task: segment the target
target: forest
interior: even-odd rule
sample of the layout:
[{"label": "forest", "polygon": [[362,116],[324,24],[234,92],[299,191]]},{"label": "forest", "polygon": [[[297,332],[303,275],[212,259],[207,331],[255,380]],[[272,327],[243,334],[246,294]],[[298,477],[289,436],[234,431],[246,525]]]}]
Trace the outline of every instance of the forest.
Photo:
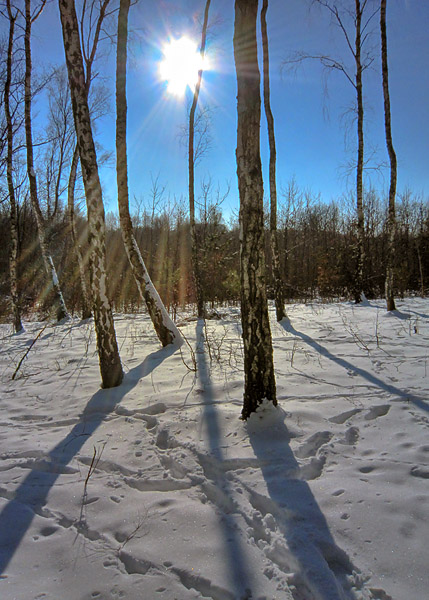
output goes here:
[{"label": "forest", "polygon": [[[9,600],[204,600],[422,600],[427,592],[428,478],[429,202],[419,184],[403,186],[401,151],[420,148],[420,140],[395,134],[413,128],[410,114],[396,130],[398,88],[393,58],[398,57],[397,25],[388,15],[415,16],[409,5],[382,0],[236,1],[132,2],[128,0],[0,0],[0,86],[0,597]],[[303,100],[293,103],[291,86],[279,100],[279,60],[284,73],[294,71],[294,86],[308,63],[346,84],[351,138],[347,183],[334,195],[314,191],[294,175],[293,164],[304,146],[307,176],[328,170],[322,156],[310,162],[312,148],[297,135],[284,164],[285,116],[293,127]],[[276,20],[303,10],[329,28],[325,48],[302,50],[296,39],[275,27]],[[187,192],[169,161],[180,153],[166,138],[172,114],[185,113],[174,142],[182,146],[179,170]],[[382,141],[383,162],[375,162],[371,144],[375,129]],[[206,100],[218,84],[220,122]],[[333,150],[319,129],[312,140],[327,155]],[[158,44],[151,43],[155,24],[170,35]],[[377,117],[370,121],[369,95],[378,99]],[[56,64],[39,60],[44,41]],[[225,162],[234,172],[234,182],[220,176]],[[156,175],[148,168],[154,158],[165,169]],[[293,52],[279,52],[279,41],[291,43]],[[200,167],[213,150],[210,170]]]},{"label": "forest", "polygon": [[[270,138],[270,167],[262,216],[264,240],[266,291],[272,301],[281,289],[281,302],[359,298],[362,292],[368,299],[384,297],[387,271],[394,287],[390,295],[426,294],[429,263],[429,211],[427,198],[409,188],[396,194],[397,169],[391,134],[386,41],[383,77],[387,145],[391,166],[389,198],[363,177],[363,75],[373,62],[375,49],[367,47],[369,26],[373,36],[379,5],[368,0],[349,6],[320,0],[316,3],[332,17],[332,27],[340,28],[353,56],[354,74],[344,60],[326,55],[314,56],[297,53],[289,62],[298,63],[315,58],[325,69],[342,71],[355,87],[358,149],[356,161],[356,187],[329,201],[308,189],[301,189],[293,176],[280,190],[276,190],[274,119],[270,106],[269,51],[265,16],[268,6],[262,6],[261,26],[265,23],[263,79],[263,100]],[[31,31],[38,18],[43,19],[44,3],[26,3],[25,12],[7,1],[2,10],[3,28],[9,22],[9,31],[2,44],[2,111],[0,231],[4,243],[0,251],[0,318],[7,323],[13,313],[50,315],[57,299],[63,306],[58,314],[89,315],[89,264],[91,255],[84,186],[76,142],[73,102],[64,66],[34,70],[31,58]],[[202,297],[214,312],[219,305],[240,302],[240,250],[238,209],[224,215],[223,206],[232,189],[229,182],[225,192],[210,175],[195,183],[195,168],[211,143],[208,118],[209,109],[197,103],[204,72],[201,68],[188,115],[189,122],[182,133],[188,146],[189,197],[172,195],[156,175],[149,193],[131,198],[126,213],[148,274],[168,311],[174,316],[178,308],[195,303],[200,317]],[[76,20],[80,35],[82,67],[95,135],[99,118],[112,110],[108,89],[93,75],[106,31],[113,37],[116,7],[105,1],[79,6]],[[144,301],[122,240],[120,215],[110,209],[107,215],[105,238],[108,299],[116,312],[134,312],[143,309]],[[49,101],[44,130],[33,134],[32,104],[48,93]],[[200,52],[203,58],[210,3],[206,3]],[[122,76],[117,69],[117,95],[120,76],[126,81],[127,55],[125,46]],[[111,153],[99,149],[98,162],[112,161]],[[117,154],[117,172],[125,163]],[[121,129],[117,120],[117,145]],[[120,62],[118,29],[118,68]]]},{"label": "forest", "polygon": [[[301,191],[293,183],[280,194],[278,228],[282,279],[286,302],[332,301],[352,298],[354,225],[355,221],[353,201],[349,197],[328,204]],[[196,302],[191,268],[190,229],[186,201],[173,203],[158,197],[157,189],[148,204],[134,209],[132,216],[136,238],[149,272],[166,306],[172,313]],[[224,222],[218,191],[205,186],[199,195],[199,213],[197,227],[198,244],[201,254],[204,295],[212,310],[223,305],[239,302],[239,231],[237,218]],[[409,192],[397,198],[397,216],[395,280],[395,296],[426,295],[429,272],[429,205],[424,199]],[[18,212],[20,253],[25,259],[20,260],[20,295],[24,314],[49,315],[52,300],[46,292],[46,277],[37,238],[35,221],[28,198],[24,198]],[[107,216],[106,244],[109,296],[115,311],[128,313],[142,310],[144,306],[127,262],[117,215],[110,212]],[[386,201],[370,190],[365,199],[365,246],[367,261],[365,291],[368,299],[383,297],[386,259]],[[82,309],[82,294],[67,212],[61,207],[49,225],[48,239],[63,287],[66,304],[72,315],[80,316]],[[1,246],[1,312],[3,323],[10,317],[10,297],[8,243]],[[269,241],[269,224],[265,218],[268,298],[273,299],[273,288]],[[3,203],[1,210],[1,237],[7,241],[9,237],[9,208]],[[82,247],[88,245],[85,218],[77,214],[78,229]]]}]

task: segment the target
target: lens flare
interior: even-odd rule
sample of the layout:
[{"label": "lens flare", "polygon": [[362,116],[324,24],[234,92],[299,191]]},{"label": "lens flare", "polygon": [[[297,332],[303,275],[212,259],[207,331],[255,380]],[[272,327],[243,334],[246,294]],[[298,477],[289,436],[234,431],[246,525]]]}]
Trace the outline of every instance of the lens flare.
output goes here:
[{"label": "lens flare", "polygon": [[159,70],[161,79],[167,82],[167,89],[170,94],[180,97],[184,95],[187,87],[189,87],[193,93],[197,80],[199,70],[208,68],[207,59],[202,59],[197,49],[197,44],[188,37],[184,36],[180,38],[172,40],[165,45],[163,49],[163,59],[160,65]]}]

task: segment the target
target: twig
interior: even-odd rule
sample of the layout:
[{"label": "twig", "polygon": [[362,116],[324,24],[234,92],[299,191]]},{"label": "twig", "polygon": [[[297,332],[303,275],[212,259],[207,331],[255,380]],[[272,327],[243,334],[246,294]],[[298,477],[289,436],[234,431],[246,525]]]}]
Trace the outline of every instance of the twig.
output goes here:
[{"label": "twig", "polygon": [[13,374],[11,379],[14,380],[22,364],[32,348],[45,330],[48,327],[49,323],[47,323],[41,330],[31,344],[20,360]]}]

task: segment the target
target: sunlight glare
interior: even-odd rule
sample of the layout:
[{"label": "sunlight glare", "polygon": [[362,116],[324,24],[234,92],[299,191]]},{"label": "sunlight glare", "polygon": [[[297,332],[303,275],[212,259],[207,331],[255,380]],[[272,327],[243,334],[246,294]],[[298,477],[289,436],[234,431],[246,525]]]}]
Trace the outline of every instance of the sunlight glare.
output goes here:
[{"label": "sunlight glare", "polygon": [[161,79],[167,81],[167,89],[170,94],[177,96],[183,96],[187,87],[189,87],[193,93],[198,77],[198,71],[201,69],[207,69],[207,60],[202,60],[200,54],[197,49],[197,44],[188,37],[184,36],[180,38],[172,40],[165,45],[163,49],[163,59],[159,67]]}]

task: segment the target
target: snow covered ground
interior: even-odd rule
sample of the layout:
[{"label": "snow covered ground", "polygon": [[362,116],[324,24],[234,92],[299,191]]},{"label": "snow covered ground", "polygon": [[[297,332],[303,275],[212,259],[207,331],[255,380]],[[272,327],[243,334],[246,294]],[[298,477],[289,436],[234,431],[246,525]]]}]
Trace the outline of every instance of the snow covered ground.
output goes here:
[{"label": "snow covered ground", "polygon": [[4,600],[183,600],[203,598],[218,600],[258,599],[311,600],[363,599],[424,600],[429,597],[429,363],[429,300],[409,299],[398,303],[398,311],[388,316],[381,301],[358,306],[347,303],[288,306],[290,321],[279,324],[272,318],[279,409],[265,407],[245,424],[240,419],[243,378],[238,308],[224,310],[220,321],[207,321],[207,327],[186,320],[181,328],[193,349],[160,349],[146,316],[117,316],[116,325],[126,377],[119,388],[101,391],[92,323],[75,321],[45,327],[12,380],[21,359],[45,324],[29,321],[23,334],[14,336],[7,325],[0,326],[0,599]]}]

